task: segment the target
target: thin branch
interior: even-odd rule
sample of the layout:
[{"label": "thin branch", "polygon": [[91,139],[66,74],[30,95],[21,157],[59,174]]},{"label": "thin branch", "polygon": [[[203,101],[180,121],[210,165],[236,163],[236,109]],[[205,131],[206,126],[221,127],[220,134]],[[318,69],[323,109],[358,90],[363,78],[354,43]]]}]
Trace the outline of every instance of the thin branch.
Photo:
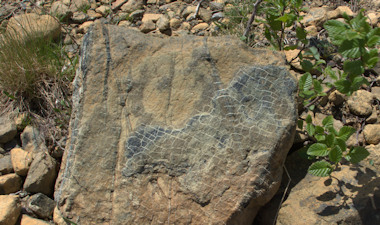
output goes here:
[{"label": "thin branch", "polygon": [[204,0],[200,0],[196,8],[195,13],[194,12],[193,18],[197,18],[197,17],[199,13],[200,7],[202,3]]},{"label": "thin branch", "polygon": [[259,4],[263,1],[261,0],[257,0],[255,4],[254,3],[254,8],[250,18],[248,22],[245,30],[243,35],[244,37],[248,37],[249,31],[250,33],[251,25],[253,22],[255,18]]}]

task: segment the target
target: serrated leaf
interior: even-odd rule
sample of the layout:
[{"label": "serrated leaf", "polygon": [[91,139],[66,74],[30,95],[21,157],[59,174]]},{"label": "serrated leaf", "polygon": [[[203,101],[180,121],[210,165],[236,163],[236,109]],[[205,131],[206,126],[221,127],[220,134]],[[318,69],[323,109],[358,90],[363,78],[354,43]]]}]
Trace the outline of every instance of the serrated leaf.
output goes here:
[{"label": "serrated leaf", "polygon": [[316,126],[315,129],[315,133],[318,134],[324,134],[324,128],[320,126]]},{"label": "serrated leaf", "polygon": [[343,66],[344,72],[345,72],[352,76],[352,75],[354,76],[363,74],[364,72],[363,62],[360,60],[350,61],[346,60],[348,61],[345,61]]},{"label": "serrated leaf", "polygon": [[338,137],[344,141],[347,141],[351,135],[355,133],[356,132],[355,128],[347,126],[343,126],[339,131],[338,133]]},{"label": "serrated leaf", "polygon": [[306,126],[306,130],[310,136],[313,136],[315,133],[315,129],[314,125],[310,124],[307,124]]},{"label": "serrated leaf", "polygon": [[380,43],[380,36],[373,36],[369,38],[367,42],[368,47],[373,47]]},{"label": "serrated leaf", "polygon": [[317,156],[327,156],[328,154],[328,149],[326,145],[321,143],[314,143],[316,144],[312,144],[307,151],[308,155]]},{"label": "serrated leaf", "polygon": [[367,157],[368,157],[370,153],[363,147],[359,147],[361,146],[357,147],[354,147],[349,153],[346,157],[346,159],[352,163],[357,163],[361,161]]},{"label": "serrated leaf", "polygon": [[334,84],[337,90],[343,94],[345,94],[350,95],[351,93],[350,92],[351,82],[347,81],[349,80],[344,80],[343,79],[336,81]]},{"label": "serrated leaf", "polygon": [[358,90],[363,84],[367,84],[367,85],[369,84],[367,80],[363,77],[362,76],[358,76],[354,78],[350,88],[352,93],[353,92],[354,92]]},{"label": "serrated leaf", "polygon": [[304,60],[300,62],[300,64],[302,68],[305,72],[310,72],[312,70],[313,66],[313,64],[308,60]]},{"label": "serrated leaf", "polygon": [[330,134],[326,136],[326,140],[325,142],[328,147],[332,147],[334,145],[335,141],[335,136],[334,134]]},{"label": "serrated leaf", "polygon": [[332,115],[328,115],[330,116],[325,117],[322,122],[323,127],[328,128],[333,126],[334,119]]},{"label": "serrated leaf", "polygon": [[332,43],[336,45],[340,45],[345,39],[343,35],[341,35],[350,29],[350,27],[346,24],[336,20],[329,20],[324,24],[324,28],[327,30]]},{"label": "serrated leaf", "polygon": [[314,136],[318,142],[326,141],[324,140],[326,139],[325,135],[321,134],[315,134],[315,136]]},{"label": "serrated leaf", "polygon": [[326,161],[319,161],[314,163],[309,167],[308,171],[309,173],[316,176],[325,177],[330,175],[332,171],[332,167],[331,164]]},{"label": "serrated leaf", "polygon": [[329,160],[332,162],[336,163],[340,161],[342,157],[342,151],[338,145],[334,146],[329,152]]},{"label": "serrated leaf", "polygon": [[335,144],[339,146],[342,151],[346,151],[347,148],[346,143],[345,141],[339,138],[336,138],[335,140]]},{"label": "serrated leaf", "polygon": [[312,77],[310,73],[304,73],[306,74],[302,75],[299,81],[299,85],[300,89],[305,91],[310,89],[312,85]]},{"label": "serrated leaf", "polygon": [[315,79],[313,81],[314,90],[318,93],[321,93],[323,90],[323,88],[319,80]]},{"label": "serrated leaf", "polygon": [[342,56],[353,59],[358,58],[361,56],[361,53],[364,49],[365,45],[363,40],[361,39],[355,39],[351,40],[344,40],[340,46],[338,50],[342,55]]}]

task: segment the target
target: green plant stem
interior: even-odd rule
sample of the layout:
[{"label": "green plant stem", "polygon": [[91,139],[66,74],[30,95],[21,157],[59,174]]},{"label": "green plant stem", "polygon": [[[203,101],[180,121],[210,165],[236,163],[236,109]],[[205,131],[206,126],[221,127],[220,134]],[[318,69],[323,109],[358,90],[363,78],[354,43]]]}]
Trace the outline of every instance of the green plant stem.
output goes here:
[{"label": "green plant stem", "polygon": [[248,37],[251,27],[251,25],[253,22],[255,18],[257,11],[258,7],[262,1],[263,0],[257,0],[255,4],[254,3],[254,8],[250,18],[248,22],[247,21],[247,25],[243,35],[244,37]]}]

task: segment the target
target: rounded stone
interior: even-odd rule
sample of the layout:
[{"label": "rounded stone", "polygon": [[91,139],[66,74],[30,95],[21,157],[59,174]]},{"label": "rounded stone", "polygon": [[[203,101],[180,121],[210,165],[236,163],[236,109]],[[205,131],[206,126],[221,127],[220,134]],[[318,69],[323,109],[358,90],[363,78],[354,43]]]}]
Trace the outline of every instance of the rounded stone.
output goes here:
[{"label": "rounded stone", "polygon": [[380,124],[369,124],[365,126],[363,131],[365,140],[368,144],[373,144],[375,145],[379,143],[380,141]]}]

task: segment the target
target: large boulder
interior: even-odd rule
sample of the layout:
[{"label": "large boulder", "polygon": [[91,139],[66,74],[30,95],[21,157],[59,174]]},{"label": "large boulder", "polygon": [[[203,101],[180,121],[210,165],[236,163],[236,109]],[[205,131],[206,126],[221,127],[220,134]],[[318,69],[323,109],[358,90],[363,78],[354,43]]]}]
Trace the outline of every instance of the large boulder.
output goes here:
[{"label": "large boulder", "polygon": [[252,50],[234,37],[196,37],[192,36],[157,38],[135,31],[96,22],[84,38],[79,69],[74,81],[73,108],[69,137],[63,159],[61,172],[56,183],[55,199],[63,216],[81,224],[240,224],[251,224],[258,209],[274,195],[281,181],[283,163],[294,138],[296,115],[295,99],[297,83],[284,66],[284,58],[282,54],[267,50]]}]

